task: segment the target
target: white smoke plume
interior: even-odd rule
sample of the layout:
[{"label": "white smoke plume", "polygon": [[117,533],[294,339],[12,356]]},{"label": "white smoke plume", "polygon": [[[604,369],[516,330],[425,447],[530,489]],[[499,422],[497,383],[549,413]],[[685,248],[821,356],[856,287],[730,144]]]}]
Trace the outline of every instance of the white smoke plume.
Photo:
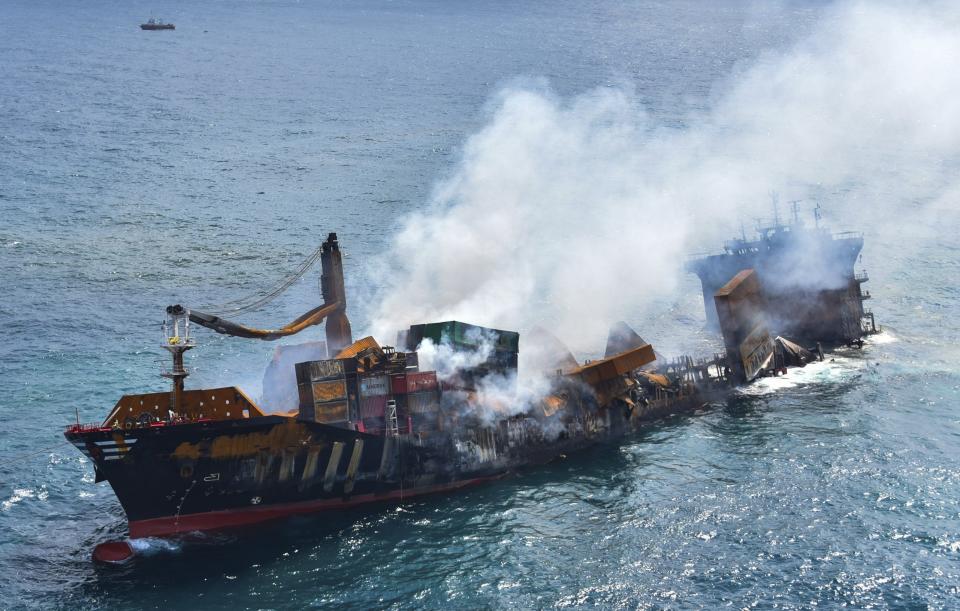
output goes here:
[{"label": "white smoke plume", "polygon": [[[516,371],[492,372],[475,381],[475,391],[471,393],[449,390],[443,394],[448,402],[447,409],[460,409],[463,416],[468,414],[489,425],[500,419],[528,412],[538,400],[549,392],[550,384],[546,376],[537,371],[531,371],[522,377],[517,377]],[[476,328],[467,333],[470,341],[476,345],[473,349],[467,349],[443,342],[438,344],[427,338],[422,341],[417,350],[420,368],[425,371],[436,371],[439,381],[457,384],[461,375],[489,363],[495,351],[495,337]]]},{"label": "white smoke plume", "polygon": [[522,332],[538,324],[552,331],[576,351],[597,350],[613,321],[638,318],[653,299],[674,291],[685,253],[712,248],[744,219],[768,210],[770,191],[780,191],[783,200],[819,198],[838,220],[861,227],[876,218],[875,233],[895,226],[883,217],[895,209],[906,210],[914,224],[935,213],[956,219],[960,150],[960,12],[955,4],[852,3],[830,7],[810,36],[784,51],[770,52],[715,87],[709,111],[687,118],[685,129],[662,126],[643,109],[629,88],[601,88],[562,100],[543,84],[518,84],[497,94],[488,125],[465,143],[462,158],[450,177],[437,186],[431,207],[407,220],[385,260],[392,266],[385,290],[371,316],[374,334],[385,338],[412,323],[453,319]]},{"label": "white smoke plume", "polygon": [[470,350],[457,349],[448,343],[437,344],[428,338],[422,341],[417,350],[419,368],[425,371],[435,371],[440,381],[447,381],[452,379],[461,371],[474,368],[486,362],[493,351],[493,343],[488,340],[479,344],[476,349]]}]

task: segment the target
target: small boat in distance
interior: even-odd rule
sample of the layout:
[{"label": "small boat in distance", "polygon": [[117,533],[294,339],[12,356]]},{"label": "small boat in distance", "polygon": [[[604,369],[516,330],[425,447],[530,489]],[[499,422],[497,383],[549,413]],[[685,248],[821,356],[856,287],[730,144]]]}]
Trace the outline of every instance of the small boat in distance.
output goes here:
[{"label": "small boat in distance", "polygon": [[150,18],[147,22],[140,25],[142,30],[175,30],[175,25],[171,23],[165,23],[161,20],[154,18]]}]

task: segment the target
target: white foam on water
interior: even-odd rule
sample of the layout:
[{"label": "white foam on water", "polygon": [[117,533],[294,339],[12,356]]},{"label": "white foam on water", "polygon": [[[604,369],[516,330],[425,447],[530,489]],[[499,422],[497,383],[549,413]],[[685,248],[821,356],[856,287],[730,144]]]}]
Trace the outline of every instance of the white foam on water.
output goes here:
[{"label": "white foam on water", "polygon": [[960,541],[951,541],[947,538],[941,537],[937,543],[937,547],[948,549],[951,552],[955,553],[960,552]]},{"label": "white foam on water", "polygon": [[13,507],[13,506],[22,501],[29,498],[36,498],[37,494],[34,490],[30,489],[21,488],[19,489],[15,489],[12,495],[0,505],[0,510],[7,511]]},{"label": "white foam on water", "polygon": [[874,335],[870,336],[866,339],[866,343],[880,345],[894,343],[900,340],[886,329]]},{"label": "white foam on water", "polygon": [[772,394],[781,390],[811,384],[832,384],[846,380],[857,370],[862,366],[860,361],[841,356],[828,354],[824,361],[816,361],[803,367],[791,368],[783,375],[758,379],[751,384],[739,389],[738,392],[745,395],[758,396]]},{"label": "white foam on water", "polygon": [[138,554],[147,555],[152,555],[164,553],[178,553],[182,547],[178,542],[166,539],[147,538],[128,539],[128,543],[133,550]]}]

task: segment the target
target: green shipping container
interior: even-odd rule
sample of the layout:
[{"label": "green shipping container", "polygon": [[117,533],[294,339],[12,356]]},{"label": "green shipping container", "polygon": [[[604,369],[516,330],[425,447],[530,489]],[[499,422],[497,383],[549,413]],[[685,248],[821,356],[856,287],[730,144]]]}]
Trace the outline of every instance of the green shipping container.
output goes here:
[{"label": "green shipping container", "polygon": [[496,351],[510,352],[515,354],[519,352],[519,333],[483,327],[457,321],[445,321],[411,326],[407,336],[407,349],[414,350],[425,339],[429,339],[438,344],[449,343],[455,347],[476,348],[488,337],[493,343]]}]

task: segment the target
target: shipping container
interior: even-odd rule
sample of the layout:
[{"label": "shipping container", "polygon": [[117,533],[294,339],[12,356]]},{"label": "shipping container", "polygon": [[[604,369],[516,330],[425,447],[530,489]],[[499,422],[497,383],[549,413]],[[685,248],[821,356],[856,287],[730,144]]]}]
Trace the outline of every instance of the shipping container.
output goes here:
[{"label": "shipping container", "polygon": [[349,420],[349,414],[348,403],[345,401],[336,401],[338,402],[320,403],[315,404],[314,409],[314,417],[316,422],[326,423],[339,422],[344,422]]},{"label": "shipping container", "polygon": [[298,384],[299,403],[299,407],[301,411],[308,407],[312,408],[314,402],[313,397],[312,386],[309,382],[304,384]]},{"label": "shipping container", "polygon": [[390,394],[389,378],[385,375],[377,375],[375,376],[366,376],[360,378],[360,393],[361,397],[385,396]]},{"label": "shipping container", "polygon": [[383,419],[388,397],[385,395],[370,397],[363,397],[360,401],[360,417],[364,419],[371,418]]},{"label": "shipping container", "polygon": [[402,395],[407,393],[406,374],[399,374],[390,376],[391,393],[394,395]]},{"label": "shipping container", "polygon": [[294,365],[298,386],[311,383],[309,371],[310,371],[309,365],[309,361],[305,362],[299,362]]},{"label": "shipping container", "polygon": [[297,380],[299,384],[307,383],[317,381],[324,381],[334,379],[342,379],[347,375],[356,373],[357,368],[355,359],[327,359],[329,360],[310,361],[296,364],[295,368],[297,376]]},{"label": "shipping container", "polygon": [[329,359],[331,360],[315,361],[311,363],[310,368],[311,381],[319,381],[345,377],[346,372],[345,361],[341,359]]},{"label": "shipping container", "polygon": [[407,350],[415,350],[424,339],[429,339],[436,344],[449,344],[453,346],[468,349],[474,349],[488,341],[492,343],[495,350],[505,351],[515,353],[519,352],[519,333],[483,327],[457,321],[447,321],[434,323],[412,325],[408,331],[405,338]]},{"label": "shipping container", "polygon": [[435,391],[426,391],[428,392],[411,393],[406,396],[405,408],[407,413],[412,414],[434,413],[438,411],[440,407],[440,403],[439,394]]},{"label": "shipping container", "polygon": [[356,341],[352,344],[342,349],[336,356],[337,359],[347,359],[355,357],[362,352],[368,350],[378,352],[382,349],[373,337],[369,336]]},{"label": "shipping container", "polygon": [[312,403],[302,406],[297,419],[313,422],[317,422],[329,424],[347,422],[350,420],[350,415],[349,404],[345,401]]},{"label": "shipping container", "polygon": [[436,372],[409,372],[405,374],[391,376],[391,390],[394,395],[435,390],[439,387],[437,380]]},{"label": "shipping container", "polygon": [[411,372],[406,374],[406,393],[415,393],[427,391],[435,391],[438,387],[436,372],[432,371],[426,372]]},{"label": "shipping container", "polygon": [[496,351],[489,357],[487,362],[488,366],[496,370],[516,370],[518,366],[518,354],[514,352],[502,351]]},{"label": "shipping container", "polygon": [[314,403],[344,400],[347,398],[347,394],[346,381],[341,379],[323,382],[312,382],[312,389]]}]

